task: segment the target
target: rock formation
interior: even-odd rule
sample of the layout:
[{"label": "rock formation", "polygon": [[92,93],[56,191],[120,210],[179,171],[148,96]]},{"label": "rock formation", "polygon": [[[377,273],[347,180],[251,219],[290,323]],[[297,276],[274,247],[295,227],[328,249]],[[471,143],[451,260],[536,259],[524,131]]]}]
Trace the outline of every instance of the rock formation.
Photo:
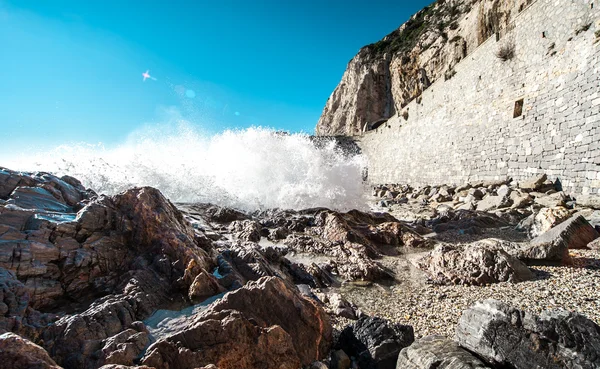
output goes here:
[{"label": "rock formation", "polygon": [[425,8],[413,16],[404,24],[380,41],[363,47],[349,63],[340,83],[329,98],[316,128],[318,135],[356,135],[395,115],[411,114],[403,107],[416,98],[435,81],[441,78],[451,78],[453,74],[453,67],[479,45],[491,36],[500,31],[526,6],[526,2],[490,0],[461,1],[439,1]]},{"label": "rock formation", "polygon": [[332,338],[331,326],[325,311],[314,302],[303,297],[292,287],[288,287],[280,278],[266,277],[254,282],[248,283],[244,288],[231,292],[208,308],[179,333],[160,340],[152,345],[142,360],[143,364],[156,367],[167,367],[175,369],[194,368],[204,365],[213,364],[222,369],[233,368],[297,368],[322,358],[328,354]]},{"label": "rock formation", "polygon": [[495,366],[508,367],[519,369],[532,368],[597,368],[600,364],[600,327],[582,315],[561,311],[544,312],[541,316],[530,315],[498,301],[488,300],[474,306],[463,313],[456,330],[456,338],[461,346],[475,353]]}]

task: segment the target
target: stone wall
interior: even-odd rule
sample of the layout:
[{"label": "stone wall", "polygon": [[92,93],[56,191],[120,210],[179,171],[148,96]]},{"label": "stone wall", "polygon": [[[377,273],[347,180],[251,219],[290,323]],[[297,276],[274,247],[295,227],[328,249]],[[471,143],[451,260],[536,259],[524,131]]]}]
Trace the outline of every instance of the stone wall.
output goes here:
[{"label": "stone wall", "polygon": [[[544,171],[553,179],[559,178],[565,191],[573,193],[600,193],[600,37],[600,0],[537,0],[521,12],[508,27],[482,44],[454,68],[455,73],[449,80],[439,80],[403,110],[376,129],[358,137],[359,144],[369,160],[369,179],[371,183],[456,184],[509,177],[518,181]],[[503,62],[497,55],[499,48],[514,44],[514,58]],[[522,100],[522,115],[514,117],[518,102]]]}]

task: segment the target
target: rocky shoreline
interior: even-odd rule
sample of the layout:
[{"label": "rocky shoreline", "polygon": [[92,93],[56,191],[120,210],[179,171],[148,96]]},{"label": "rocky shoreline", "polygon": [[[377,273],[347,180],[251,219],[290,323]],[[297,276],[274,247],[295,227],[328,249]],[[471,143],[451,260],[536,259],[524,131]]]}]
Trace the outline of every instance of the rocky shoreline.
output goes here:
[{"label": "rocky shoreline", "polygon": [[173,204],[154,188],[134,188],[115,196],[98,195],[71,177],[57,177],[48,173],[22,173],[0,167],[0,360],[13,368],[301,368],[465,368],[469,367],[546,368],[600,368],[600,210],[600,196],[569,197],[542,175],[520,184],[506,180],[460,186],[429,186],[416,189],[406,185],[384,185],[374,188],[373,212],[351,211],[344,213],[322,208],[297,211],[274,209],[250,214],[209,204]]}]

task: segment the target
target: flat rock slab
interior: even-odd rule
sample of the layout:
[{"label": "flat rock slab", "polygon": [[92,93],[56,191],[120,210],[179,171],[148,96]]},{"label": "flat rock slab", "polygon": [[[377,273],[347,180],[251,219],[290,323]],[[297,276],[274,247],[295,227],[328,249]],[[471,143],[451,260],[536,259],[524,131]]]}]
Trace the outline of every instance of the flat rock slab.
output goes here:
[{"label": "flat rock slab", "polygon": [[398,358],[396,369],[478,369],[489,368],[488,366],[468,351],[460,347],[457,343],[442,336],[429,336],[416,341],[410,346],[402,350]]},{"label": "flat rock slab", "polygon": [[533,260],[566,261],[568,258],[568,250],[585,248],[591,242],[600,236],[597,232],[582,215],[575,215],[562,223],[530,241],[530,248],[523,252],[520,258]]}]

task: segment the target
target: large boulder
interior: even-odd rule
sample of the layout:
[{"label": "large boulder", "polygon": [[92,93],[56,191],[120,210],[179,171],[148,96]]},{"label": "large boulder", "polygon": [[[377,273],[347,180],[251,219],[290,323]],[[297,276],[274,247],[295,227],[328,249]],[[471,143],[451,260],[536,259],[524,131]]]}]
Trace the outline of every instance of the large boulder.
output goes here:
[{"label": "large boulder", "polygon": [[309,364],[326,356],[331,346],[332,336],[332,328],[327,315],[317,303],[302,296],[293,286],[289,286],[281,279],[274,277],[264,277],[224,296],[195,317],[179,332],[159,340],[150,346],[142,360],[143,365],[176,369],[193,368],[213,364],[222,369],[235,368],[295,368]]},{"label": "large boulder", "polygon": [[525,264],[499,247],[495,247],[489,244],[480,242],[464,245],[455,245],[441,244],[428,254],[416,262],[416,266],[425,272],[433,281],[443,284],[456,284],[483,285],[491,283],[506,282],[516,283],[532,279],[533,275]]},{"label": "large boulder", "polygon": [[61,369],[44,349],[28,340],[13,333],[8,332],[0,335],[0,364],[3,368],[18,369]]},{"label": "large boulder", "polygon": [[349,355],[355,357],[360,368],[371,369],[394,369],[400,351],[414,342],[414,332],[411,326],[397,324],[378,317],[362,317],[356,322],[344,328],[339,337],[336,346],[341,349]]},{"label": "large boulder", "polygon": [[459,347],[457,343],[441,336],[427,336],[415,342],[401,351],[396,365],[396,369],[484,369],[489,367],[475,356],[463,348]]},{"label": "large boulder", "polygon": [[529,247],[520,252],[519,258],[534,261],[554,261],[563,262],[569,260],[568,250],[584,248],[592,241],[600,236],[596,230],[591,226],[583,216],[579,215],[575,215],[557,226],[531,240]]},{"label": "large boulder", "polygon": [[456,339],[461,346],[496,366],[519,369],[540,368],[554,369],[563,368],[577,368],[590,369],[600,367],[600,326],[580,314],[562,311],[545,311],[539,316],[526,313],[496,300],[486,300],[471,307],[463,312],[456,329]]},{"label": "large boulder", "polygon": [[[42,201],[41,209],[35,208],[28,209],[14,208],[10,205],[0,206],[0,222],[8,231],[0,236],[0,267],[9,270],[22,280],[30,295],[32,308],[41,309],[54,306],[62,299],[73,299],[83,303],[92,301],[99,295],[112,293],[123,274],[129,270],[149,267],[171,281],[175,287],[187,290],[198,274],[213,267],[212,263],[206,252],[198,246],[193,229],[183,218],[180,212],[156,189],[146,187],[132,189],[113,197],[101,196],[89,202],[76,214],[69,212],[66,204],[63,212],[48,212],[47,205],[50,201],[46,192],[41,199],[28,201],[32,206]],[[26,187],[27,191],[37,194],[46,188]],[[19,193],[21,186],[12,192]]]}]

